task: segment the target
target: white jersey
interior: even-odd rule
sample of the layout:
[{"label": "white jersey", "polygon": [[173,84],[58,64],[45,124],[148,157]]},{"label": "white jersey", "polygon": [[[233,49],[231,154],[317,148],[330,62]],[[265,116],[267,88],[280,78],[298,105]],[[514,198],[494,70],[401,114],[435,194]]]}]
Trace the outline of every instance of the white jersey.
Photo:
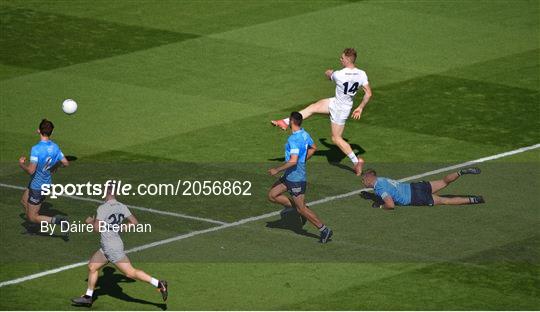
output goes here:
[{"label": "white jersey", "polygon": [[[127,206],[113,199],[106,202],[98,207],[96,219],[107,223],[107,225],[118,225],[122,224],[123,220],[131,215],[131,213],[127,207]],[[117,244],[121,243],[121,239],[119,233],[116,231],[111,230],[101,231],[101,243],[102,247],[109,244]]]},{"label": "white jersey", "polygon": [[353,103],[353,99],[357,92],[362,86],[366,86],[368,83],[368,78],[365,72],[357,68],[345,68],[333,72],[330,79],[336,83],[335,96],[336,101],[338,105],[344,105],[342,106],[352,107]]}]

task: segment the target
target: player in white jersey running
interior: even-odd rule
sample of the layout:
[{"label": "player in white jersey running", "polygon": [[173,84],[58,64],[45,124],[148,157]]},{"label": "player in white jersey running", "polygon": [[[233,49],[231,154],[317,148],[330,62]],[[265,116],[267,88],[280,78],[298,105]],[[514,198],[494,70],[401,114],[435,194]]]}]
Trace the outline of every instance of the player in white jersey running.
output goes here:
[{"label": "player in white jersey running", "polygon": [[[366,73],[362,70],[356,68],[355,63],[357,56],[357,52],[352,48],[347,48],[342,53],[340,59],[343,69],[335,71],[329,68],[325,73],[328,79],[334,81],[336,85],[335,93],[335,97],[322,99],[300,111],[305,120],[315,113],[330,115],[332,136],[332,140],[349,158],[352,161],[356,175],[361,175],[364,160],[356,156],[348,142],[344,140],[342,136],[346,121],[351,111],[353,104],[353,99],[360,87],[364,90],[364,95],[358,107],[353,111],[352,115],[353,119],[360,119],[363,110],[370,99],[372,94]],[[285,118],[280,120],[271,120],[272,124],[284,130],[289,126],[289,119]]]},{"label": "player in white jersey running", "polygon": [[[168,294],[168,285],[166,281],[155,279],[143,271],[133,267],[129,259],[125,254],[123,242],[118,232],[114,228],[118,228],[125,219],[134,226],[138,224],[138,221],[125,205],[116,200],[114,194],[114,187],[107,188],[107,194],[105,199],[105,203],[98,207],[96,217],[88,217],[85,222],[92,225],[94,230],[101,233],[100,249],[95,252],[91,257],[88,264],[88,285],[86,293],[80,297],[73,298],[71,303],[84,306],[91,306],[93,302],[93,292],[98,279],[99,270],[110,261],[123,273],[129,278],[135,279],[149,283],[160,291],[164,302],[167,298]],[[100,226],[106,226],[106,230],[100,232]]]}]

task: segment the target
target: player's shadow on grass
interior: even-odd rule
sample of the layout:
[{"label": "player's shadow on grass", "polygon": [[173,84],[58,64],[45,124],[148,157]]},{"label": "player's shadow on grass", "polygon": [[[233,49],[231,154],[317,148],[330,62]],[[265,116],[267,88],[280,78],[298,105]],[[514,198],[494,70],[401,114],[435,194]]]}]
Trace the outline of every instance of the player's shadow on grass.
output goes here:
[{"label": "player's shadow on grass", "polygon": [[273,221],[269,221],[266,223],[266,227],[271,228],[284,229],[292,231],[297,234],[300,235],[319,239],[319,236],[309,232],[303,228],[304,225],[301,220],[299,213],[295,211],[291,211],[289,212],[280,214],[280,219]]},{"label": "player's shadow on grass", "polygon": [[[327,150],[317,150],[314,154],[314,156],[325,156],[329,164],[333,165],[342,169],[354,172],[354,169],[350,166],[342,164],[341,163],[344,159],[349,158],[341,150],[338,146],[328,142],[326,138],[320,138],[319,141],[322,145],[328,148]],[[360,155],[365,153],[365,150],[359,145],[354,143],[350,143],[351,148],[356,155]],[[348,139],[344,139],[344,140],[348,142]]]},{"label": "player's shadow on grass", "polygon": [[[350,166],[340,163],[348,157],[342,152],[338,146],[328,142],[326,138],[320,138],[319,141],[321,145],[326,147],[326,150],[322,150],[319,148],[314,154],[314,156],[322,156],[326,157],[328,163],[332,165],[348,171],[354,172],[354,169]],[[352,143],[350,145],[353,151],[357,155],[365,154],[365,150],[358,144]],[[271,161],[285,161],[285,157],[281,157],[277,158],[268,159]],[[344,140],[348,142],[348,138]]]},{"label": "player's shadow on grass", "polygon": [[[23,234],[31,235],[44,236],[55,238],[60,238],[65,241],[69,241],[69,236],[65,234],[54,234],[50,235],[50,233],[46,232],[40,232],[40,224],[32,223],[26,220],[26,214],[22,213],[18,215],[24,221],[20,224],[24,229]],[[40,209],[40,214],[45,216],[66,215],[65,213],[56,209],[52,209],[53,205],[47,202],[43,202]]]},{"label": "player's shadow on grass", "polygon": [[139,304],[150,305],[154,306],[163,310],[167,310],[167,305],[163,303],[156,303],[132,297],[124,292],[119,283],[130,283],[137,282],[133,279],[129,278],[124,275],[120,273],[115,273],[116,269],[109,266],[107,266],[102,269],[103,274],[99,277],[94,294],[94,302],[98,300],[102,296],[107,295],[114,298],[125,301]]}]

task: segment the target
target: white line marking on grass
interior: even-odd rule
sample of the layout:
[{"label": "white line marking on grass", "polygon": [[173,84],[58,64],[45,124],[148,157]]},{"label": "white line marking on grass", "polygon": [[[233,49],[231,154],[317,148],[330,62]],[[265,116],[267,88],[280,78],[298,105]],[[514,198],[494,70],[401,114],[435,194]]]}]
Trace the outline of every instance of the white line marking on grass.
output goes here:
[{"label": "white line marking on grass", "polygon": [[0,283],[0,287],[8,286],[9,285],[21,283],[30,280],[36,279],[45,276],[57,273],[71,269],[86,265],[89,262],[88,261],[82,262],[81,262],[56,268],[57,269],[53,269],[26,276],[19,278],[3,282]]},{"label": "white line marking on grass", "polygon": [[[132,253],[141,251],[158,246],[185,239],[207,233],[209,233],[263,219],[279,215],[279,210],[261,215],[247,218],[234,222],[225,224],[218,226],[196,231],[143,245],[127,250],[126,253]],[[539,148],[540,144],[536,144],[531,146],[520,148],[515,150],[494,155],[435,170],[402,179],[399,181],[407,181],[424,177],[452,170],[484,162],[509,156]],[[86,265],[86,261],[73,264],[19,278],[2,282],[0,283],[0,287],[16,284],[35,279],[45,276]],[[356,195],[362,191],[367,189],[361,189],[350,192],[313,201],[306,204],[312,206]]]},{"label": "white line marking on grass", "polygon": [[[261,215],[244,219],[231,223],[224,224],[220,226],[213,227],[202,230],[195,231],[177,236],[139,246],[125,251],[125,253],[131,253],[140,251],[154,247],[170,243],[176,241],[181,240],[203,234],[218,231],[223,229],[240,225],[250,222],[274,216],[280,213],[272,212]],[[21,283],[30,280],[57,273],[71,269],[87,265],[88,261],[72,264],[49,270],[19,278],[2,282],[0,284],[0,288],[6,286]]]},{"label": "white line marking on grass", "polygon": [[[228,223],[220,221],[207,218],[199,217],[183,214],[172,212],[165,211],[149,208],[139,206],[129,205],[125,205],[129,208],[156,214],[171,216],[180,218],[189,219],[211,223],[216,224],[223,225]],[[82,201],[93,202],[98,203],[103,205],[104,201],[92,198],[76,196],[68,195],[59,195],[59,196],[73,199]],[[0,183],[0,187],[2,187],[20,190],[25,190],[26,187],[17,186],[8,184]]]},{"label": "white line marking on grass", "polygon": [[535,149],[540,148],[540,143],[537,144],[502,153],[470,161],[452,166],[447,167],[435,170],[414,176],[401,179],[400,181],[405,181],[412,180],[424,177],[429,176],[448,171],[464,167],[470,166],[488,161],[506,157],[521,153]]},{"label": "white line marking on grass", "polygon": [[[460,168],[474,165],[480,163],[505,157],[517,154],[531,150],[535,149],[540,148],[540,144],[534,144],[536,145],[529,146],[506,152],[466,162],[459,164],[438,169],[420,174],[397,180],[403,182],[417,179]],[[327,202],[347,197],[353,196],[359,194],[363,191],[371,190],[371,188],[365,188],[358,190],[352,191],[348,193],[338,195],[324,198],[307,204],[308,205],[313,205]]]}]

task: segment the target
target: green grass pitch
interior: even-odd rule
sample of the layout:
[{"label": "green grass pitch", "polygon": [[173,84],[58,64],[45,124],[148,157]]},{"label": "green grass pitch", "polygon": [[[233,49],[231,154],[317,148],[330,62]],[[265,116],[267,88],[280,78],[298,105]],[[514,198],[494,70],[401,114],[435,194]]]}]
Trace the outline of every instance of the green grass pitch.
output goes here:
[{"label": "green grass pitch", "polygon": [[[351,46],[359,50],[358,66],[367,71],[374,94],[360,121],[349,121],[344,136],[380,175],[401,178],[540,143],[540,30],[539,1],[266,1],[244,0],[200,1],[97,1],[1,1],[0,6],[0,184],[24,186],[29,182],[16,163],[38,139],[34,132],[41,118],[51,119],[56,127],[53,138],[66,154],[78,157],[69,168],[61,169],[54,177],[56,183],[102,182],[110,177],[133,183],[155,183],[182,180],[251,180],[252,196],[224,197],[122,197],[129,204],[230,223],[279,210],[265,199],[273,180],[265,171],[281,161],[286,134],[270,127],[269,121],[334,93],[333,84],[323,78],[324,69],[338,67],[341,49]],[[167,307],[147,284],[127,279],[111,267],[101,271],[93,310],[397,310],[538,310],[540,306],[540,216],[538,212],[540,167],[540,153],[537,149],[480,164],[481,176],[465,176],[442,193],[452,194],[482,194],[488,203],[477,206],[398,208],[394,213],[375,209],[357,195],[312,206],[334,231],[334,240],[326,245],[317,244],[317,231],[306,224],[305,231],[282,228],[278,215],[190,237],[129,254],[134,265],[171,283]],[[58,237],[23,235],[19,190],[0,186],[0,283],[86,260],[100,244],[96,234],[73,234],[68,242]],[[0,288],[0,310],[73,310],[68,299],[81,295],[86,286],[86,267],[79,267]],[[350,164],[331,143],[328,117],[316,116],[304,123],[320,148],[309,164],[308,202],[360,189],[360,181],[346,168]],[[126,249],[219,226],[202,221],[134,210],[140,221],[152,224],[153,233],[124,235]],[[44,212],[68,214],[73,221],[95,213],[96,203],[67,198],[47,199]],[[76,115],[65,116],[59,106],[68,97],[80,103]],[[440,178],[442,173],[424,179]]]}]

